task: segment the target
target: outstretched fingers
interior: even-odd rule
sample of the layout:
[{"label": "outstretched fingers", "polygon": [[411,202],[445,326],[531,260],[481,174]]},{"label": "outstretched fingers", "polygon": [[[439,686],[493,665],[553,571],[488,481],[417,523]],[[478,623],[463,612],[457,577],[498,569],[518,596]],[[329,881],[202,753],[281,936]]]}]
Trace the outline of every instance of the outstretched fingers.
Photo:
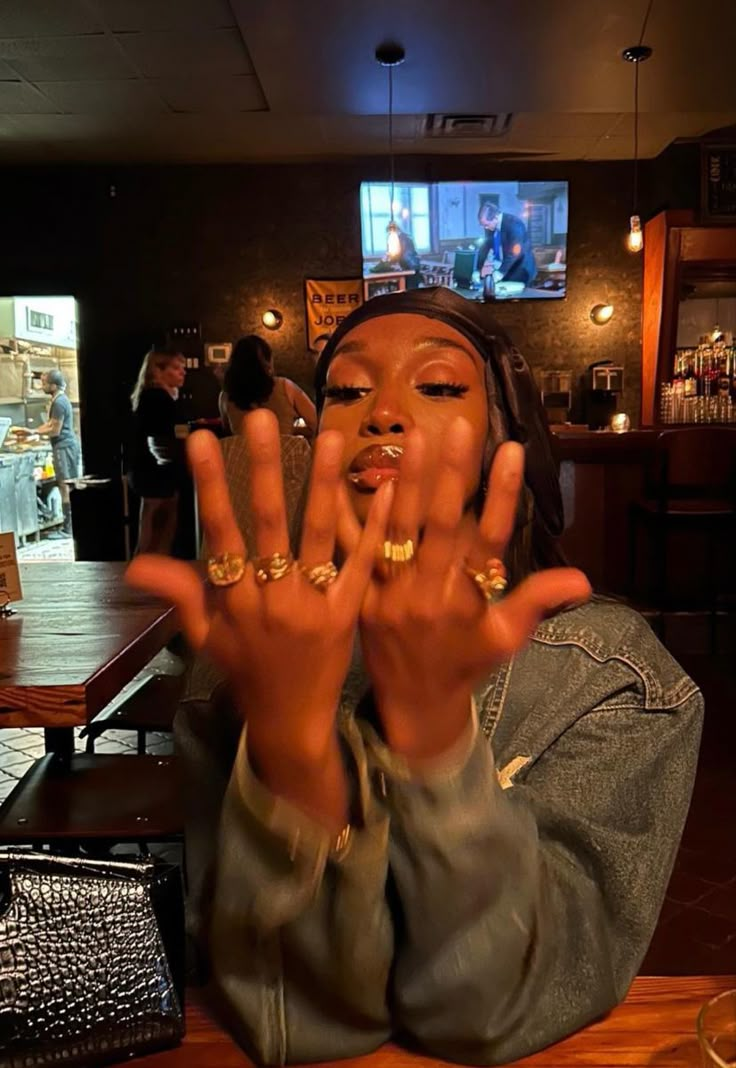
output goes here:
[{"label": "outstretched fingers", "polygon": [[305,512],[299,556],[301,564],[308,569],[332,562],[334,553],[338,518],[338,490],[342,480],[341,473],[343,438],[337,431],[326,431],[318,436],[315,444],[308,499]]},{"label": "outstretched fingers", "polygon": [[198,512],[209,550],[212,554],[233,553],[245,553],[243,539],[234,516],[226,480],[222,452],[218,441],[210,431],[201,430],[193,433],[187,440],[187,454],[196,490]]},{"label": "outstretched fingers", "polygon": [[154,554],[143,554],[134,558],[126,570],[125,580],[130,586],[170,602],[177,608],[181,625],[188,642],[195,651],[203,648],[209,633],[210,623],[206,605],[205,587],[201,577],[191,566],[181,561]]},{"label": "outstretched fingers", "polygon": [[345,597],[348,604],[355,607],[361,602],[383,543],[385,539],[394,498],[394,482],[390,481],[380,485],[375,494],[364,526],[345,561],[338,578],[329,592],[337,597]]},{"label": "outstretched fingers", "polygon": [[541,621],[566,607],[583,603],[590,598],[592,592],[589,582],[582,572],[574,568],[554,568],[536,572],[529,576],[500,601],[492,605],[484,616],[483,625],[489,649],[493,650],[494,659],[499,662],[508,659],[524,646]]}]

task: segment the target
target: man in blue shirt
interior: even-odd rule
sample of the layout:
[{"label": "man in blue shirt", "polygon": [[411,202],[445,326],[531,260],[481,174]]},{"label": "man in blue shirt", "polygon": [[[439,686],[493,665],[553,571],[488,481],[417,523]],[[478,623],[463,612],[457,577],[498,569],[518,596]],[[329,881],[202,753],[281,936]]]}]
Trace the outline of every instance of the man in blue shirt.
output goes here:
[{"label": "man in blue shirt", "polygon": [[73,411],[72,406],[66,394],[66,382],[60,370],[55,369],[45,373],[42,379],[43,392],[52,397],[47,421],[37,428],[40,434],[48,434],[52,450],[55,478],[61,496],[63,515],[63,525],[60,531],[48,537],[67,538],[72,536],[72,528],[70,494],[68,480],[81,476],[81,447],[73,428]]}]

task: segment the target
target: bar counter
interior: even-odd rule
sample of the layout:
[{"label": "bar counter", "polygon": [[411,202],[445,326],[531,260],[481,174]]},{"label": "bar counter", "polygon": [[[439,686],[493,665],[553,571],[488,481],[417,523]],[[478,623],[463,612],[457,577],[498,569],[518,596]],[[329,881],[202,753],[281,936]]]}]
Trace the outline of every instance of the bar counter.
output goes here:
[{"label": "bar counter", "polygon": [[565,516],[565,530],[560,542],[570,563],[584,570],[596,591],[620,595],[628,593],[628,526],[630,505],[643,494],[646,465],[652,456],[660,428],[633,430],[623,433],[581,430],[554,432],[560,466],[560,478]]}]

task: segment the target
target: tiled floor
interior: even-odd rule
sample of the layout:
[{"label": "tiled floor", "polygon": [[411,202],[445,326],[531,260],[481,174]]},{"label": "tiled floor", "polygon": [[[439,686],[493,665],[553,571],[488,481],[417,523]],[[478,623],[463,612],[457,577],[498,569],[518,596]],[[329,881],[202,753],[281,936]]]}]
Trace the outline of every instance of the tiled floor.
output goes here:
[{"label": "tiled floor", "polygon": [[[736,665],[724,659],[703,656],[679,659],[703,690],[706,702],[706,719],[698,775],[690,814],[657,930],[641,970],[643,974],[736,974],[736,791],[734,787],[734,768],[736,753]],[[0,733],[0,802],[37,757],[43,754],[43,732],[39,730],[5,730]],[[97,742],[97,752],[135,752],[136,737],[132,732],[109,731]],[[146,671],[177,671],[181,663],[169,653],[162,653]],[[149,735],[149,751],[162,754],[171,752],[170,735]]]}]

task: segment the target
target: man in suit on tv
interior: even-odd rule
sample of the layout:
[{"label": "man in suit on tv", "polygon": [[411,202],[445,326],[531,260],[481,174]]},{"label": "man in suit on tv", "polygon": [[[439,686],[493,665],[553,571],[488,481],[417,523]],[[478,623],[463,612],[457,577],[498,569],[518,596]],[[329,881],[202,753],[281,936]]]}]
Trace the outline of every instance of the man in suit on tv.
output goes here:
[{"label": "man in suit on tv", "polygon": [[521,282],[528,285],[532,282],[537,272],[537,266],[526,226],[520,218],[507,212],[501,212],[496,204],[486,201],[480,207],[478,219],[486,234],[479,248],[478,255],[478,267],[482,278],[493,272],[495,282]]}]

